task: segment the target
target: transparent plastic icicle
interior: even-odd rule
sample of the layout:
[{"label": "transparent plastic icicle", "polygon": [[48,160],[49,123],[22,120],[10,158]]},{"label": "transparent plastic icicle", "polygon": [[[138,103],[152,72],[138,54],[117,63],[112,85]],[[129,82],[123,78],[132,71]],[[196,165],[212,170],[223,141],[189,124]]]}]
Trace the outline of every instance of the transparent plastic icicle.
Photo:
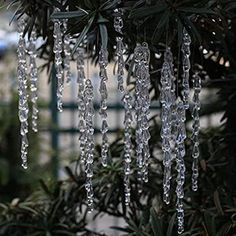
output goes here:
[{"label": "transparent plastic icicle", "polygon": [[136,151],[137,159],[138,175],[138,179],[141,183],[142,181],[147,182],[148,180],[148,167],[150,154],[149,145],[148,143],[150,138],[148,119],[150,102],[149,93],[150,79],[149,68],[150,52],[148,48],[148,44],[146,42],[141,45],[137,45],[134,51],[134,75],[136,80],[135,91],[135,108],[137,128],[136,129]]},{"label": "transparent plastic icicle", "polygon": [[21,151],[22,167],[27,170],[27,165],[28,143],[27,135],[28,131],[28,120],[29,110],[28,105],[27,84],[27,72],[26,51],[26,47],[25,40],[23,34],[25,23],[23,19],[19,19],[18,24],[19,39],[17,52],[18,56],[18,63],[17,72],[18,84],[19,102],[18,107],[19,111],[18,112],[19,118],[21,125],[20,132],[22,137],[21,144]]},{"label": "transparent plastic icicle", "polygon": [[132,137],[131,131],[132,119],[133,121],[132,114],[132,98],[128,91],[126,92],[123,98],[123,100],[125,111],[124,123],[125,127],[124,136],[125,134],[124,141],[124,174],[125,202],[126,205],[129,205],[130,201],[130,175],[131,171],[130,167],[132,150],[132,146],[131,135]]},{"label": "transparent plastic icicle", "polygon": [[124,80],[124,59],[123,54],[124,48],[123,39],[122,34],[123,36],[122,28],[123,30],[123,22],[121,9],[115,9],[114,11],[116,15],[114,19],[114,27],[117,33],[118,33],[121,35],[116,37],[116,43],[117,41],[116,49],[117,63],[118,67],[117,72],[118,86],[118,90],[123,93],[124,91],[124,84],[123,86]]},{"label": "transparent plastic icicle", "polygon": [[162,140],[163,162],[164,169],[163,186],[163,199],[166,204],[170,204],[170,197],[171,175],[171,170],[173,155],[173,148],[175,147],[176,135],[176,125],[177,119],[176,108],[175,81],[173,65],[173,56],[169,48],[167,48],[164,57],[164,61],[161,72],[161,94],[160,103],[162,104],[161,113],[161,136]]},{"label": "transparent plastic icicle", "polygon": [[108,142],[107,131],[108,133],[107,113],[107,101],[108,95],[107,90],[106,83],[108,79],[107,73],[107,69],[106,68],[108,64],[108,53],[107,49],[103,48],[102,47],[99,53],[99,62],[100,70],[99,74],[100,78],[100,86],[99,90],[101,95],[101,101],[100,114],[102,121],[101,134],[102,132],[102,143],[101,152],[102,164],[103,166],[107,166],[108,156],[108,146],[109,148]]},{"label": "transparent plastic icicle", "polygon": [[86,142],[85,151],[85,164],[86,182],[85,186],[87,193],[88,208],[90,212],[93,211],[93,207],[94,197],[92,182],[93,172],[93,167],[94,151],[95,147],[94,140],[94,130],[93,123],[94,111],[93,102],[94,98],[93,87],[90,79],[88,77],[85,82],[84,98],[85,110],[85,124],[86,122],[85,137]]},{"label": "transparent plastic icicle", "polygon": [[53,34],[54,40],[54,44],[53,51],[55,55],[55,64],[57,83],[57,107],[60,112],[62,112],[62,99],[64,87],[64,72],[62,64],[63,62],[62,55],[63,49],[62,30],[61,31],[62,24],[62,20],[56,19],[54,19],[54,30]]},{"label": "transparent plastic icicle", "polygon": [[30,59],[28,60],[30,61],[29,65],[30,73],[29,71],[30,79],[30,88],[31,92],[32,112],[32,130],[35,132],[39,131],[38,130],[37,124],[38,116],[38,112],[39,112],[37,104],[38,96],[38,73],[36,61],[37,56],[36,45],[36,41],[37,37],[36,36],[36,32],[34,28],[33,27],[29,41],[28,51]]},{"label": "transparent plastic icicle", "polygon": [[189,108],[189,94],[190,90],[189,83],[189,72],[191,67],[190,58],[191,51],[190,48],[191,42],[191,38],[185,28],[184,27],[183,34],[182,48],[181,49],[182,53],[183,75],[182,85],[183,91],[182,89],[183,102],[186,110],[187,109]]},{"label": "transparent plastic icicle", "polygon": [[78,73],[77,77],[78,89],[78,101],[79,121],[79,130],[80,136],[79,138],[80,144],[81,160],[84,164],[85,162],[86,152],[86,144],[87,140],[86,129],[86,122],[85,117],[86,111],[86,107],[84,95],[85,81],[84,62],[84,49],[82,48],[77,48],[76,53],[77,73]]},{"label": "transparent plastic icicle", "polygon": [[70,69],[71,52],[70,45],[70,36],[67,32],[67,27],[68,19],[63,19],[63,31],[64,39],[63,37],[64,54],[64,73],[65,79],[67,83],[71,82],[72,75]]},{"label": "transparent plastic icicle", "polygon": [[177,182],[176,191],[177,198],[176,207],[177,214],[178,228],[178,234],[179,234],[183,233],[184,229],[184,211],[183,204],[184,192],[185,172],[185,164],[184,160],[185,154],[185,146],[184,142],[186,138],[185,119],[186,121],[185,107],[183,102],[179,101],[177,104],[177,126],[176,147],[176,167],[177,173],[176,184]]},{"label": "transparent plastic icicle", "polygon": [[201,91],[201,78],[198,73],[199,72],[195,72],[192,79],[193,81],[193,88],[194,92],[193,97],[193,103],[192,116],[193,120],[192,133],[192,137],[193,147],[192,156],[193,160],[192,167],[192,189],[193,191],[197,191],[198,187],[198,174],[199,176],[198,169],[198,161],[200,153],[199,148],[199,137],[198,139],[200,128],[200,117],[199,119],[200,102],[199,95]]}]

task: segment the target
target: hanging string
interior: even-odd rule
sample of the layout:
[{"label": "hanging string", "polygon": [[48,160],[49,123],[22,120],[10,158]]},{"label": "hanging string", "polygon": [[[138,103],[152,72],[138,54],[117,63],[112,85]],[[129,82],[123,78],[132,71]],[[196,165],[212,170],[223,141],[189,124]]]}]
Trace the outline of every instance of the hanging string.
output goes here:
[{"label": "hanging string", "polygon": [[20,18],[18,21],[18,29],[19,37],[17,53],[18,59],[17,75],[18,83],[18,89],[19,97],[18,110],[19,108],[18,114],[21,125],[20,132],[22,137],[21,144],[21,151],[22,167],[27,170],[27,165],[28,143],[27,135],[28,131],[28,121],[29,109],[28,104],[27,83],[27,73],[26,52],[26,45],[23,33],[25,27],[25,23],[24,19]]},{"label": "hanging string", "polygon": [[[125,64],[123,54],[124,50],[123,37],[121,36],[117,36],[116,39],[117,44],[116,46],[116,50],[115,55],[116,53],[117,59],[118,68],[117,71],[118,89],[122,94],[124,91],[124,84],[123,86],[124,80],[124,68]],[[120,9],[115,9],[114,11],[116,15],[114,19],[114,27],[117,33],[121,35],[123,35],[123,30],[122,32],[123,27],[122,10]]]},{"label": "hanging string", "polygon": [[129,205],[130,201],[130,179],[131,169],[130,165],[131,163],[132,147],[132,143],[131,139],[132,135],[132,123],[133,119],[132,114],[132,103],[133,105],[132,97],[129,92],[128,90],[124,95],[123,100],[125,112],[124,123],[125,128],[124,133],[125,137],[124,138],[124,174],[125,200],[125,204],[128,205]]},{"label": "hanging string", "polygon": [[100,50],[99,55],[99,62],[100,70],[99,74],[100,80],[100,86],[99,90],[101,95],[101,102],[100,111],[99,113],[101,117],[102,121],[101,134],[102,132],[102,143],[101,152],[102,164],[104,167],[107,166],[108,156],[108,146],[109,148],[108,142],[107,131],[108,133],[107,113],[107,101],[108,95],[107,91],[106,82],[108,81],[107,70],[106,68],[108,64],[108,50],[102,47]]},{"label": "hanging string", "polygon": [[36,41],[37,37],[36,32],[34,27],[33,29],[29,40],[28,53],[30,58],[29,61],[29,65],[30,73],[29,71],[30,79],[30,88],[31,92],[32,112],[32,129],[34,132],[38,132],[37,122],[38,118],[38,112],[39,112],[37,104],[38,96],[38,72],[36,62],[37,55],[36,46]]},{"label": "hanging string", "polygon": [[189,81],[189,73],[191,66],[190,59],[191,49],[190,51],[191,38],[185,28],[183,30],[183,38],[181,52],[182,50],[182,58],[183,72],[182,89],[183,87],[182,93],[183,101],[185,108],[185,109],[189,109],[189,94],[190,90]]},{"label": "hanging string", "polygon": [[92,213],[94,206],[94,195],[92,182],[93,172],[93,168],[94,152],[95,148],[94,139],[94,125],[93,118],[95,113],[93,105],[94,99],[94,95],[93,86],[91,81],[89,77],[89,56],[87,55],[88,56],[87,63],[87,69],[88,73],[87,76],[85,83],[84,97],[85,111],[85,118],[86,128],[85,135],[86,133],[85,141],[86,139],[85,156],[85,165],[86,181],[85,186],[87,193],[88,211]]},{"label": "hanging string", "polygon": [[135,91],[135,109],[137,125],[136,132],[136,148],[138,175],[138,181],[143,182],[141,181],[148,182],[148,167],[150,154],[149,145],[148,143],[150,138],[148,118],[149,112],[150,101],[149,96],[150,76],[149,71],[150,51],[149,51],[147,43],[143,43],[142,45],[137,45],[134,51],[134,75],[136,80]]},{"label": "hanging string", "polygon": [[[61,28],[63,23],[63,21],[58,19],[54,19],[54,30],[53,34],[54,40],[54,44],[53,51],[55,55],[55,64],[57,83],[57,107],[60,112],[62,112],[62,99],[64,87],[64,73],[62,64],[63,62],[62,56],[63,48],[62,32]],[[58,9],[54,10],[56,11],[56,12],[60,10]]]},{"label": "hanging string", "polygon": [[193,83],[193,88],[194,92],[193,99],[192,118],[193,118],[192,133],[192,137],[193,147],[192,156],[193,160],[192,167],[192,189],[193,191],[197,191],[198,187],[198,174],[199,176],[198,169],[198,159],[200,154],[199,147],[199,140],[200,122],[199,112],[200,108],[200,102],[199,95],[201,91],[201,78],[198,73],[199,72],[195,72],[192,79]]}]

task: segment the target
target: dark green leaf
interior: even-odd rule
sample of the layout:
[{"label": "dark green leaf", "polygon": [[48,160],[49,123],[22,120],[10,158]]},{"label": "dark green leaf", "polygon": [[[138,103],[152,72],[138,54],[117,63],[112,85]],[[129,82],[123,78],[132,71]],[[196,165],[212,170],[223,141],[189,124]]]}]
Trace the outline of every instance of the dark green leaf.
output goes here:
[{"label": "dark green leaf", "polygon": [[88,24],[84,27],[83,31],[80,33],[79,38],[78,38],[76,43],[73,49],[72,54],[74,54],[76,50],[79,46],[88,32],[90,28],[91,27],[93,22],[95,18],[95,14],[92,14],[91,18],[88,20]]},{"label": "dark green leaf", "polygon": [[77,10],[79,11],[62,12],[54,12],[51,16],[52,19],[62,19],[77,18],[83,17],[84,16],[89,14],[87,13],[86,12],[82,10]]},{"label": "dark green leaf", "polygon": [[216,12],[212,10],[204,8],[200,8],[186,7],[181,7],[176,10],[187,13],[200,14],[216,14]]},{"label": "dark green leaf", "polygon": [[166,236],[172,236],[173,234],[172,235],[174,225],[176,221],[176,214],[173,214],[173,216],[171,218],[170,222],[169,222]]},{"label": "dark green leaf", "polygon": [[145,7],[143,7],[138,9],[132,10],[129,16],[129,18],[142,18],[147,16],[151,16],[155,14],[159,13],[165,10],[166,10],[167,6],[167,5],[162,3],[158,3],[157,5],[150,7],[151,6]]},{"label": "dark green leaf", "polygon": [[102,48],[106,49],[107,48],[108,40],[107,28],[105,24],[99,24],[100,35],[101,37]]},{"label": "dark green leaf", "polygon": [[150,221],[153,233],[154,233],[154,236],[164,236],[163,227],[163,223],[162,219],[159,218],[155,210],[152,208],[150,211]]}]

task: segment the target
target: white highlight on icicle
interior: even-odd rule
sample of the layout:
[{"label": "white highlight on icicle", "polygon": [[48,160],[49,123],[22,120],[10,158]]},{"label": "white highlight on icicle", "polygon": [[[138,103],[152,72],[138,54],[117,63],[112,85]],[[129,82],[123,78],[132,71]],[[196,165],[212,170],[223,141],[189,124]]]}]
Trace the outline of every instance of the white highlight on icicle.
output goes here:
[{"label": "white highlight on icicle", "polygon": [[169,48],[167,48],[164,57],[164,61],[161,72],[161,94],[160,103],[162,104],[161,115],[161,136],[162,140],[163,162],[164,169],[163,186],[163,199],[166,204],[170,204],[170,197],[171,175],[171,170],[173,155],[173,148],[175,148],[176,136],[176,127],[177,121],[176,106],[175,83],[174,69],[173,60],[173,56]]},{"label": "white highlight on icicle", "polygon": [[149,112],[150,100],[149,95],[150,77],[149,70],[150,52],[148,46],[148,44],[144,42],[142,45],[137,45],[134,51],[134,75],[136,80],[135,91],[135,97],[136,95],[135,104],[135,109],[137,126],[136,131],[136,156],[137,154],[138,179],[141,183],[142,181],[147,182],[148,180],[148,167],[150,155],[149,145],[148,143],[150,138],[148,118]]},{"label": "white highlight on icicle", "polygon": [[101,117],[102,121],[101,134],[102,132],[102,141],[101,154],[102,164],[104,167],[107,166],[108,158],[108,146],[109,148],[108,142],[107,131],[108,133],[107,113],[107,102],[108,94],[106,84],[107,80],[108,82],[107,70],[106,68],[108,64],[108,53],[107,49],[103,48],[101,48],[99,54],[99,62],[100,70],[99,74],[100,80],[100,86],[99,90],[101,95],[101,102],[100,111],[99,113]]},{"label": "white highlight on icicle", "polygon": [[189,108],[189,95],[190,91],[189,80],[189,72],[191,67],[190,58],[191,51],[190,48],[191,42],[191,38],[185,28],[184,27],[183,34],[183,38],[181,52],[182,50],[183,75],[182,85],[183,91],[182,89],[183,102],[186,110],[187,109]]},{"label": "white highlight on icicle", "polygon": [[18,25],[19,39],[17,52],[18,60],[17,74],[18,82],[18,87],[19,99],[18,110],[19,108],[18,114],[21,125],[20,132],[22,137],[21,144],[21,151],[22,167],[27,170],[27,165],[28,143],[27,135],[28,131],[28,119],[29,111],[28,104],[27,83],[27,72],[26,51],[26,47],[25,40],[23,34],[25,26],[25,22],[22,18],[18,20]]},{"label": "white highlight on icicle", "polygon": [[[57,107],[60,112],[62,112],[63,108],[62,107],[62,99],[64,87],[64,72],[62,64],[63,62],[62,55],[63,49],[62,30],[61,31],[62,24],[62,20],[56,19],[54,19],[54,30],[53,34],[54,40],[54,44],[53,51],[55,55],[55,64],[57,83]],[[58,9],[55,10],[58,11]]]},{"label": "white highlight on icicle", "polygon": [[63,32],[64,38],[63,37],[64,54],[64,73],[65,79],[67,83],[71,82],[72,75],[70,69],[71,52],[70,43],[70,36],[67,32],[67,27],[68,19],[63,19]]},{"label": "white highlight on icicle", "polygon": [[177,126],[176,147],[176,167],[177,173],[176,184],[177,182],[176,191],[177,198],[176,209],[177,213],[178,229],[178,234],[179,234],[183,233],[184,229],[184,211],[183,204],[184,192],[185,172],[185,165],[184,161],[185,153],[185,146],[184,142],[186,138],[186,130],[185,126],[186,116],[185,106],[183,102],[178,100],[177,105]]},{"label": "white highlight on icicle", "polygon": [[36,40],[37,38],[35,28],[33,28],[29,41],[28,51],[30,59],[29,60],[29,65],[30,73],[29,71],[30,81],[31,98],[32,106],[32,129],[34,132],[38,132],[37,119],[38,121],[38,112],[39,112],[37,104],[38,96],[38,73],[36,61],[37,56],[36,45]]},{"label": "white highlight on icicle", "polygon": [[132,115],[132,97],[129,92],[126,92],[123,97],[124,108],[125,110],[124,124],[125,128],[124,133],[125,137],[124,138],[124,185],[125,191],[124,189],[125,195],[125,204],[128,205],[129,205],[130,201],[130,179],[131,169],[130,164],[131,164],[132,144],[131,138],[132,136],[132,129],[131,131],[133,118]]},{"label": "white highlight on icicle", "polygon": [[201,91],[201,78],[198,73],[199,72],[195,72],[192,79],[193,83],[193,89],[194,91],[193,100],[192,119],[193,117],[192,134],[192,139],[193,145],[192,156],[193,160],[192,165],[192,189],[193,191],[197,191],[198,187],[198,174],[199,176],[198,167],[198,161],[200,153],[199,148],[199,140],[200,122],[199,114],[200,106],[200,102],[199,95]]},{"label": "white highlight on icicle", "polygon": [[124,91],[124,84],[123,86],[124,80],[124,65],[125,65],[124,61],[124,57],[123,53],[124,49],[123,38],[121,35],[123,35],[122,28],[123,30],[123,24],[122,13],[121,9],[115,9],[114,12],[116,15],[114,19],[114,27],[116,31],[116,32],[120,34],[120,36],[117,36],[116,39],[117,44],[116,45],[116,51],[115,53],[117,57],[117,63],[118,67],[117,71],[118,89],[122,94]]}]

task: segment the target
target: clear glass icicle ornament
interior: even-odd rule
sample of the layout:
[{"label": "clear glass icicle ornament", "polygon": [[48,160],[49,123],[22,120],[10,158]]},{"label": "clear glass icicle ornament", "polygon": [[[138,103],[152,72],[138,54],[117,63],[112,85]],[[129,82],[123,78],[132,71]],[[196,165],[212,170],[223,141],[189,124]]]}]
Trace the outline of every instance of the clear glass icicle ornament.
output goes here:
[{"label": "clear glass icicle ornament", "polygon": [[189,80],[189,72],[191,67],[190,58],[191,51],[190,48],[191,42],[191,38],[185,28],[184,27],[183,34],[183,38],[181,52],[182,50],[182,61],[183,71],[182,90],[183,102],[186,110],[187,109],[189,108],[189,95],[190,91]]},{"label": "clear glass icicle ornament", "polygon": [[[63,21],[58,19],[54,19],[54,30],[53,34],[54,40],[54,44],[53,51],[55,55],[55,64],[57,83],[57,107],[60,112],[62,112],[63,108],[62,107],[62,99],[64,87],[64,72],[62,64],[63,64],[62,54],[63,50],[63,44],[62,33],[62,29],[61,31]],[[55,11],[59,11],[57,8]]]},{"label": "clear glass icicle ornament", "polygon": [[120,34],[120,35],[116,37],[116,43],[117,41],[116,48],[116,52],[118,69],[117,70],[118,90],[123,93],[124,91],[124,84],[123,86],[124,78],[124,57],[123,53],[124,49],[123,36],[122,38],[123,32],[122,33],[123,25],[122,13],[121,9],[115,9],[114,12],[116,15],[114,19],[114,27],[117,33]]},{"label": "clear glass icicle ornament", "polygon": [[107,101],[108,95],[107,88],[106,84],[108,80],[107,72],[108,58],[108,53],[107,49],[103,48],[101,48],[99,54],[99,62],[100,70],[99,74],[100,80],[100,86],[99,90],[101,95],[101,99],[100,114],[102,121],[101,134],[102,132],[102,143],[101,152],[102,164],[103,166],[107,166],[108,158],[108,146],[109,148],[108,142],[107,131],[108,133],[107,113]]},{"label": "clear glass icicle ornament", "polygon": [[71,82],[72,75],[70,69],[71,52],[70,45],[70,36],[67,32],[67,29],[68,19],[63,19],[63,33],[64,37],[63,37],[64,55],[64,73],[65,79],[67,83]]},{"label": "clear glass icicle ornament", "polygon": [[28,143],[27,135],[28,131],[28,121],[29,109],[28,104],[27,83],[27,72],[26,51],[26,45],[23,33],[25,27],[25,23],[24,19],[20,18],[18,21],[18,25],[19,39],[17,52],[18,58],[17,76],[18,82],[19,103],[18,106],[19,111],[18,112],[19,118],[21,125],[20,132],[22,137],[21,144],[21,151],[22,167],[27,170],[27,165]]},{"label": "clear glass icicle ornament", "polygon": [[125,191],[124,189],[125,195],[125,204],[128,205],[129,205],[130,201],[130,182],[131,166],[132,144],[131,138],[132,136],[132,129],[131,131],[132,125],[132,120],[133,122],[132,113],[132,97],[129,92],[126,92],[124,95],[123,100],[125,111],[124,123],[125,127],[124,134],[125,135],[124,140],[124,185]]},{"label": "clear glass icicle ornament", "polygon": [[148,120],[150,101],[149,94],[150,78],[149,69],[150,53],[147,42],[141,45],[137,45],[134,51],[134,76],[136,80],[135,91],[135,102],[136,124],[136,148],[138,175],[138,179],[141,183],[142,181],[147,182],[148,180],[148,167],[150,155],[149,144],[150,135],[149,130],[149,125]]},{"label": "clear glass icicle ornament", "polygon": [[164,169],[163,188],[163,199],[166,204],[170,204],[170,197],[171,175],[171,170],[173,155],[173,148],[175,147],[176,131],[176,124],[177,120],[176,107],[175,83],[175,79],[173,65],[173,56],[169,48],[167,48],[164,57],[164,61],[161,72],[161,94],[160,103],[162,104],[161,113],[161,136],[162,140],[163,162]]},{"label": "clear glass icicle ornament", "polygon": [[86,141],[87,143],[86,137],[87,139],[86,130],[86,122],[85,117],[86,107],[84,95],[85,83],[84,61],[84,49],[82,48],[77,48],[76,53],[77,72],[78,94],[78,101],[79,121],[79,131],[80,135],[79,139],[80,143],[81,161],[84,163],[85,163],[86,153]]},{"label": "clear glass icicle ornament", "polygon": [[193,118],[192,133],[192,139],[193,145],[192,156],[193,160],[192,165],[192,189],[193,191],[197,191],[198,187],[198,174],[199,176],[198,169],[198,161],[200,153],[199,148],[199,140],[200,122],[199,112],[200,108],[200,100],[199,95],[201,91],[201,78],[197,71],[195,72],[192,79],[193,83],[193,91],[194,89],[193,99],[192,118]]},{"label": "clear glass icicle ornament", "polygon": [[30,81],[31,98],[32,106],[32,130],[35,132],[39,131],[38,130],[37,122],[38,118],[38,112],[39,112],[37,104],[38,96],[38,73],[36,61],[37,56],[36,45],[36,38],[37,40],[35,28],[33,28],[29,41],[28,52],[30,58],[29,61],[29,67],[30,73],[29,71]]},{"label": "clear glass icicle ornament", "polygon": [[94,134],[93,119],[95,111],[94,110],[93,103],[94,97],[93,88],[91,80],[88,77],[85,82],[84,98],[85,112],[85,144],[86,142],[85,149],[85,165],[86,181],[85,186],[87,193],[88,208],[90,212],[93,211],[93,207],[94,197],[92,181],[93,173],[93,167],[94,151],[95,147],[94,140]]},{"label": "clear glass icicle ornament", "polygon": [[176,191],[177,198],[176,207],[177,214],[178,228],[178,234],[179,234],[183,233],[184,229],[184,211],[183,204],[184,192],[185,172],[185,164],[184,160],[185,154],[185,144],[184,144],[186,137],[186,130],[185,126],[186,116],[185,106],[183,102],[182,101],[178,101],[177,106],[177,126],[176,147],[176,167],[177,173],[176,184],[177,182]]}]

